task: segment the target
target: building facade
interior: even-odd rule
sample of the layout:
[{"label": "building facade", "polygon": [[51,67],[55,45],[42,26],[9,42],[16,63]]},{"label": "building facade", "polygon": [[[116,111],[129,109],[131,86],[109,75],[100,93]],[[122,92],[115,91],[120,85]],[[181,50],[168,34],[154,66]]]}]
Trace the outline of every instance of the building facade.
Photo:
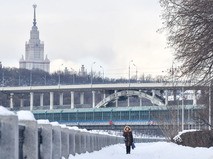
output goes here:
[{"label": "building facade", "polygon": [[25,47],[25,58],[22,54],[22,57],[19,62],[19,68],[23,68],[31,70],[34,69],[39,69],[44,71],[49,72],[50,68],[50,61],[47,57],[47,54],[45,58],[44,57],[44,44],[39,38],[39,33],[38,28],[36,25],[36,5],[33,5],[34,11],[34,15],[33,24],[32,28],[30,32],[30,38],[28,42],[26,42]]}]

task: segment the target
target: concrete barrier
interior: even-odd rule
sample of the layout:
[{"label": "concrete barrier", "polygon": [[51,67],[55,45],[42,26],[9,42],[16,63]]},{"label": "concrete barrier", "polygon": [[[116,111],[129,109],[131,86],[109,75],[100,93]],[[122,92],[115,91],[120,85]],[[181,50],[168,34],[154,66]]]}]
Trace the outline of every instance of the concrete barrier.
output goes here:
[{"label": "concrete barrier", "polygon": [[14,115],[5,116],[0,114],[0,154],[1,158],[26,159],[58,159],[62,157],[68,159],[70,155],[80,154],[88,152],[98,151],[107,146],[123,142],[123,137],[119,137],[113,136],[107,134],[97,133],[89,131],[64,126],[60,125],[56,125],[48,122],[44,122],[33,120],[18,120],[18,116]]},{"label": "concrete barrier", "polygon": [[59,159],[62,155],[61,156],[62,152],[60,151],[62,151],[61,148],[62,143],[61,140],[61,126],[57,125],[53,125],[52,130],[52,159]]},{"label": "concrete barrier", "polygon": [[3,159],[9,158],[14,159],[18,159],[18,124],[18,120],[17,116],[13,115],[9,116],[4,116],[0,115],[0,157]]},{"label": "concrete barrier", "polygon": [[69,129],[67,128],[62,128],[61,131],[61,145],[62,143],[61,148],[62,156],[66,158],[67,159],[69,155]]},{"label": "concrete barrier", "polygon": [[48,124],[38,124],[38,128],[41,128],[42,129],[41,134],[42,138],[42,142],[40,146],[40,158],[43,159],[52,159],[52,125]]},{"label": "concrete barrier", "polygon": [[23,153],[24,158],[29,159],[38,159],[38,130],[37,121],[29,120],[31,121],[24,120],[20,120],[19,123],[25,126],[24,136]]},{"label": "concrete barrier", "polygon": [[69,154],[73,155],[74,156],[76,152],[75,146],[76,140],[75,141],[76,134],[78,131],[71,129],[70,128],[69,137]]}]

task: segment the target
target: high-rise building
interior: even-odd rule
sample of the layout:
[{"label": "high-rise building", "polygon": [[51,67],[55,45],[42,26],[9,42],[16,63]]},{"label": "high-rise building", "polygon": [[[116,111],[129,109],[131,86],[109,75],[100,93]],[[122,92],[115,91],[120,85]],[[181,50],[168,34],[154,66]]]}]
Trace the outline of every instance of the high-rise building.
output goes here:
[{"label": "high-rise building", "polygon": [[25,59],[23,55],[19,62],[19,68],[23,68],[31,70],[34,69],[39,69],[44,71],[49,72],[50,66],[50,61],[47,57],[47,54],[45,58],[44,57],[44,44],[39,38],[39,33],[38,28],[36,25],[36,9],[37,5],[34,4],[33,6],[34,10],[34,15],[33,24],[32,28],[30,32],[30,38],[28,42],[26,42],[25,47]]}]

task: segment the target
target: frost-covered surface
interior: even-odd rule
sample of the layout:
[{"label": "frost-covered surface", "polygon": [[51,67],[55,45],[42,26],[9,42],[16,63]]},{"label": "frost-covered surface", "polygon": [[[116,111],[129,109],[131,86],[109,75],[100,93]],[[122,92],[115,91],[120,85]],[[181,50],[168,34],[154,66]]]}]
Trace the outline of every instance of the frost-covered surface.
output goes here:
[{"label": "frost-covered surface", "polygon": [[213,147],[209,148],[194,148],[177,145],[173,143],[161,142],[156,142],[154,143],[136,143],[136,148],[133,150],[131,150],[131,154],[125,154],[125,146],[124,144],[120,144],[103,148],[102,150],[89,153],[88,152],[84,154],[77,154],[74,156],[70,155],[70,159],[99,159],[97,158],[106,159],[213,159]]},{"label": "frost-covered surface", "polygon": [[57,122],[51,122],[50,124],[53,126],[59,126],[61,125]]},{"label": "frost-covered surface", "polygon": [[198,131],[196,129],[192,129],[190,130],[184,130],[178,133],[178,135],[177,135],[172,139],[176,142],[182,142],[181,135],[187,132],[191,132]]},{"label": "frost-covered surface", "polygon": [[0,106],[0,115],[6,116],[11,115],[15,115],[15,113],[11,111],[10,111],[6,108],[2,106]]},{"label": "frost-covered surface", "polygon": [[41,119],[36,121],[38,122],[36,123],[41,124],[50,124],[49,120],[42,119],[44,120]]},{"label": "frost-covered surface", "polygon": [[35,120],[33,113],[29,111],[22,110],[17,112],[18,118],[20,120]]}]

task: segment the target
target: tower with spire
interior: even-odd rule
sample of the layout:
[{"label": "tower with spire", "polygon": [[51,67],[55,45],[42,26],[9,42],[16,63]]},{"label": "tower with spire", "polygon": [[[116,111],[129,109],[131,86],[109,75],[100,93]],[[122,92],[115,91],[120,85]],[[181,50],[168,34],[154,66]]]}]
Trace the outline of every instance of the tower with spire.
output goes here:
[{"label": "tower with spire", "polygon": [[29,41],[25,43],[25,59],[23,55],[19,62],[19,68],[23,68],[31,70],[34,69],[39,69],[44,71],[49,72],[50,66],[50,61],[47,57],[47,54],[45,58],[44,57],[44,44],[39,38],[39,33],[36,20],[36,9],[37,5],[35,4],[33,5],[34,11],[33,25],[30,33],[30,37]]}]

